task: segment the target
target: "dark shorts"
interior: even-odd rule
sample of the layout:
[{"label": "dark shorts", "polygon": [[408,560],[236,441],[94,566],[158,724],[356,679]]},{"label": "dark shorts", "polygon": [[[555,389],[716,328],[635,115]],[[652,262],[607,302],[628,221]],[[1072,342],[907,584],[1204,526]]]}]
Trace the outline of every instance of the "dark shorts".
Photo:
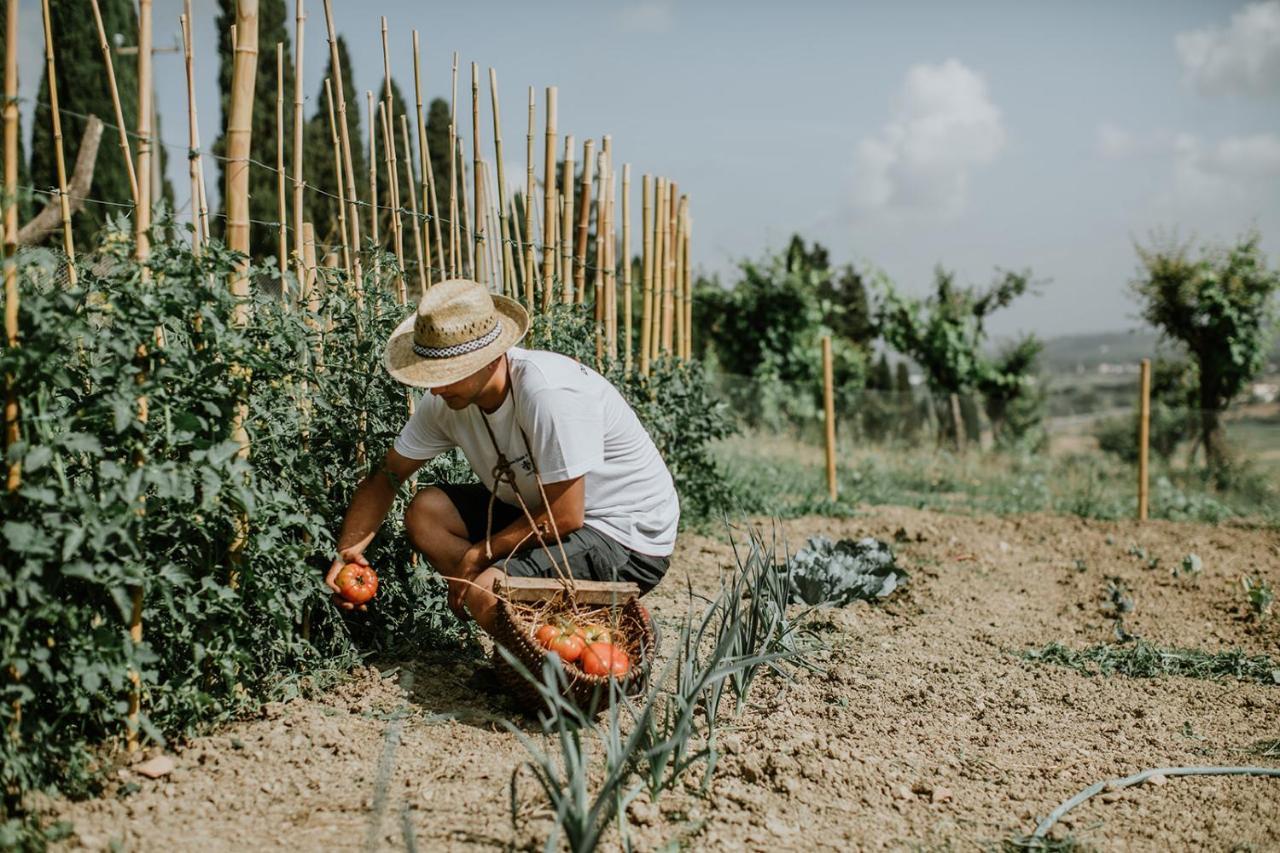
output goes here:
[{"label": "dark shorts", "polygon": [[[670,564],[670,557],[655,557],[635,552],[610,537],[586,526],[561,537],[563,547],[573,578],[586,580],[635,582],[639,587],[641,594],[647,593],[661,580]],[[436,486],[449,497],[465,523],[469,540],[476,544],[485,538],[490,494],[484,484],[441,484]],[[546,551],[535,542],[532,548],[528,547],[506,560],[500,559],[494,564],[510,575],[528,577],[555,577],[556,571]],[[493,504],[492,531],[497,532],[524,516],[521,509],[496,499]],[[559,548],[549,541],[557,562],[562,562]]]}]

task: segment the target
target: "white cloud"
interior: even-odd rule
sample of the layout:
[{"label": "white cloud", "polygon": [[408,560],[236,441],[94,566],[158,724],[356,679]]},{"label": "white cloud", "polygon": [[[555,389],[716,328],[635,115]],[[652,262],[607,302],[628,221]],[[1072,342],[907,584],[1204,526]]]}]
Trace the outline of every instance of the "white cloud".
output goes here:
[{"label": "white cloud", "polygon": [[1187,80],[1204,94],[1245,94],[1259,96],[1280,94],[1280,0],[1265,0],[1247,5],[1233,15],[1227,28],[1208,27],[1179,34],[1175,37],[1175,44]]},{"label": "white cloud", "polygon": [[672,3],[661,0],[650,0],[650,2],[626,2],[618,13],[618,21],[623,29],[630,32],[649,33],[664,33],[670,30],[673,20]]},{"label": "white cloud", "polygon": [[1194,203],[1224,203],[1243,204],[1275,197],[1280,191],[1280,136],[1268,133],[1226,138],[1209,144],[1190,134],[1180,134],[1174,141],[1174,171],[1175,191],[1181,200]]},{"label": "white cloud", "polygon": [[857,149],[855,203],[864,210],[880,210],[896,215],[953,218],[964,209],[971,173],[979,166],[992,162],[1005,147],[1006,135],[999,109],[991,101],[982,77],[954,58],[939,65],[917,65],[908,70],[891,119],[876,136],[864,139]]},{"label": "white cloud", "polygon": [[1099,154],[1109,159],[1141,159],[1163,161],[1170,170],[1168,188],[1158,194],[1165,204],[1180,208],[1200,206],[1232,206],[1257,207],[1280,195],[1280,135],[1269,133],[1224,137],[1212,142],[1192,133],[1174,133],[1163,130],[1136,132],[1104,123],[1097,131],[1096,146]]}]

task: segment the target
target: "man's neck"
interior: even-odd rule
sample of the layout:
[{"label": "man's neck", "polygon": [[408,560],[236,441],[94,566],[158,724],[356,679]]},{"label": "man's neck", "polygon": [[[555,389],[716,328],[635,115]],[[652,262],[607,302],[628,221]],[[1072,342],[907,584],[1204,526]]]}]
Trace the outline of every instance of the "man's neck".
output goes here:
[{"label": "man's neck", "polygon": [[505,400],[510,386],[507,355],[503,354],[500,359],[500,363],[474,402],[485,414],[491,414],[497,411]]}]

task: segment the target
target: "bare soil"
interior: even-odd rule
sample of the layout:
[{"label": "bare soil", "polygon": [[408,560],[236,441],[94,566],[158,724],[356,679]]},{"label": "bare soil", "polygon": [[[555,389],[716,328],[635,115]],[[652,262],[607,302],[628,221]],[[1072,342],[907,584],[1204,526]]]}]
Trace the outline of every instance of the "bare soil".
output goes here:
[{"label": "bare soil", "polygon": [[[720,764],[707,794],[697,791],[700,773],[653,805],[642,798],[629,809],[633,844],[646,851],[674,844],[695,849],[984,849],[1032,831],[1038,819],[1091,783],[1165,765],[1280,765],[1280,760],[1249,753],[1258,740],[1280,738],[1280,686],[1234,681],[1090,677],[1020,657],[1019,652],[1054,641],[1077,648],[1116,640],[1108,579],[1120,581],[1135,605],[1123,623],[1129,632],[1155,644],[1280,656],[1280,626],[1250,618],[1239,579],[1250,574],[1280,589],[1280,539],[1274,531],[1156,522],[1141,526],[1052,516],[970,517],[877,506],[852,519],[802,518],[781,527],[793,551],[807,536],[905,538],[896,548],[912,579],[907,589],[885,604],[820,609],[806,618],[825,648],[812,658],[822,672],[799,672],[791,683],[772,676],[758,680],[748,707],[724,723]],[[176,770],[155,781],[121,769],[119,782],[101,799],[56,804],[56,817],[72,821],[77,833],[64,847],[102,849],[117,841],[127,850],[348,849],[472,850],[541,847],[551,826],[527,773],[519,786],[519,820],[511,819],[510,782],[526,752],[498,721],[506,713],[475,661],[425,658],[361,670],[324,696],[269,707],[263,715],[195,740],[174,753]],[[1071,813],[1054,831],[1092,847],[1135,850],[1280,848],[1280,778],[1175,778],[1098,797]],[[680,542],[670,577],[649,597],[651,609],[670,625],[684,613],[684,577],[708,594],[733,555],[725,539],[688,534]],[[1175,577],[1170,570],[1193,552],[1204,562],[1199,578]]]}]

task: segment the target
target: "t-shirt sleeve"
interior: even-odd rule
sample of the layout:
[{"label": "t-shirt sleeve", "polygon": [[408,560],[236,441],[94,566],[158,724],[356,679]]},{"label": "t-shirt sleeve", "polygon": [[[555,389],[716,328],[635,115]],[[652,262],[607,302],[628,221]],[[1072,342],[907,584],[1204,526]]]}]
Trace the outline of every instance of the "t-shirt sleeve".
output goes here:
[{"label": "t-shirt sleeve", "polygon": [[591,393],[585,388],[545,386],[533,389],[523,401],[521,423],[528,437],[540,475],[545,483],[561,482],[577,478],[598,467],[604,460],[604,402],[600,395]]},{"label": "t-shirt sleeve", "polygon": [[429,460],[457,445],[440,426],[435,399],[428,394],[423,395],[417,402],[414,413],[401,431],[393,445],[396,452],[410,459]]}]

